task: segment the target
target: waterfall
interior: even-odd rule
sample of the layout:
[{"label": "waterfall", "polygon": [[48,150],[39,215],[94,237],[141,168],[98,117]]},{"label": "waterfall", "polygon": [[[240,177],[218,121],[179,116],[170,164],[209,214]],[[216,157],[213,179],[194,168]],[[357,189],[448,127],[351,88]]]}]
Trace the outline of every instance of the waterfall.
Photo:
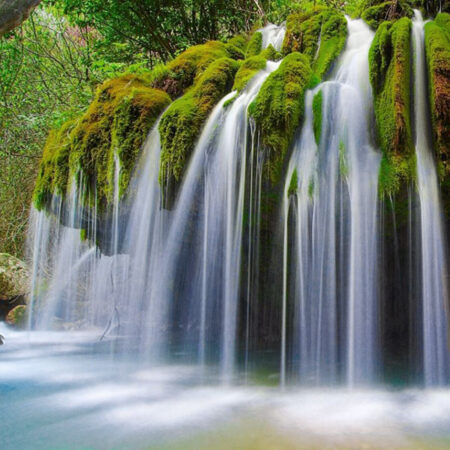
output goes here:
[{"label": "waterfall", "polygon": [[424,22],[420,12],[415,9],[412,30],[412,35],[414,47],[414,106],[415,146],[417,162],[417,183],[420,205],[421,268],[423,353],[423,366],[424,382],[426,386],[447,384],[449,377],[449,370],[450,358],[447,339],[448,333],[448,294],[446,277],[448,277],[445,249],[445,241],[439,192],[439,187],[431,142],[429,119],[427,108],[427,91],[426,68],[424,41]]},{"label": "waterfall", "polygon": [[[286,181],[284,201],[284,279],[281,374],[283,381],[287,375],[287,362],[291,364],[294,373],[304,382],[323,383],[335,383],[342,377],[351,385],[371,382],[375,377],[378,355],[377,341],[376,272],[377,253],[376,247],[377,183],[380,156],[371,145],[369,129],[371,125],[372,97],[368,71],[368,52],[374,34],[362,20],[348,20],[349,35],[346,47],[329,79],[305,94],[305,122],[300,135],[295,144]],[[322,115],[320,137],[314,130],[314,114]],[[321,95],[321,108],[313,112],[314,98]],[[287,323],[287,317],[293,317],[291,322]],[[288,342],[293,342],[288,350]]]},{"label": "waterfall", "polygon": [[[266,345],[258,342],[261,322],[269,328],[271,342],[265,348],[279,347],[281,385],[291,380],[309,384],[334,384],[342,382],[351,387],[376,382],[381,354],[379,316],[378,271],[386,270],[379,260],[379,219],[378,184],[380,152],[373,147],[372,130],[374,125],[372,91],[369,81],[368,54],[374,34],[362,20],[348,20],[348,43],[326,80],[305,93],[304,122],[294,138],[281,204],[281,239],[270,238],[277,261],[282,258],[282,267],[274,269],[275,287],[282,286],[282,291],[268,307],[259,298],[264,285],[258,277],[261,236],[261,196],[264,188],[262,174],[265,154],[247,110],[267,78],[281,64],[268,61],[265,69],[256,74],[240,93],[231,92],[216,105],[205,124],[192,153],[170,209],[164,209],[159,181],[161,146],[157,123],[149,135],[125,197],[120,196],[121,160],[115,155],[110,204],[104,211],[98,203],[96,193],[89,192],[83,173],[75,173],[65,198],[54,194],[47,212],[32,211],[32,232],[33,270],[30,327],[34,329],[94,329],[99,341],[114,353],[135,354],[152,363],[174,361],[194,363],[203,369],[217,366],[222,380],[229,382],[236,375],[238,363],[242,359],[247,376],[252,355]],[[419,318],[424,379],[426,386],[448,384],[449,370],[446,311],[448,300],[444,229],[439,200],[439,186],[432,152],[427,107],[423,20],[417,11],[413,23],[415,63],[414,102],[418,198],[420,205],[419,238],[408,250],[408,291],[412,322]],[[286,27],[271,25],[262,28],[263,46],[281,47]],[[393,212],[395,256],[404,243],[398,236]],[[412,213],[407,227],[411,243],[417,228]],[[402,274],[401,260],[396,261],[396,274]],[[422,299],[419,309],[412,305],[416,297]],[[415,203],[411,186],[409,205]],[[418,285],[421,293],[409,295]]]},{"label": "waterfall", "polygon": [[270,44],[276,49],[274,50],[280,51],[282,46],[286,30],[285,24],[278,26],[273,24],[269,24],[264,27],[258,30],[262,35],[262,48],[267,48]]}]

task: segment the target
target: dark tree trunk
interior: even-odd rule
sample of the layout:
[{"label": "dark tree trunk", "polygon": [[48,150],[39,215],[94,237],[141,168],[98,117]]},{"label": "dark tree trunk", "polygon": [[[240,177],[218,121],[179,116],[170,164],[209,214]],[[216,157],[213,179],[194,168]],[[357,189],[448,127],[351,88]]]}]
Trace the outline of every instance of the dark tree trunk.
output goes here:
[{"label": "dark tree trunk", "polygon": [[0,36],[18,26],[25,20],[26,20],[33,9],[39,4],[41,0],[0,0]]}]

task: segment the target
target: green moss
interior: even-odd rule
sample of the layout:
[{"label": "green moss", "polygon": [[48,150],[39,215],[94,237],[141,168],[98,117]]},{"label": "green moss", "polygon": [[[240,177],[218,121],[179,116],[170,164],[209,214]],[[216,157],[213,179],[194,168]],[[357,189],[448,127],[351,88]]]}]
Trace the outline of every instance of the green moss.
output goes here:
[{"label": "green moss", "polygon": [[142,145],[149,131],[161,113],[170,104],[170,97],[165,93],[149,87],[146,77],[127,75],[106,82],[100,86],[94,100],[84,115],[75,122],[65,124],[59,131],[50,133],[44,152],[34,194],[34,204],[39,209],[43,208],[53,192],[65,196],[70,180],[82,173],[86,188],[84,203],[92,206],[96,197],[100,209],[106,208],[112,199],[114,183],[114,160],[115,154],[119,158],[121,170],[119,183],[120,195],[124,194],[128,186],[131,174]]},{"label": "green moss", "polygon": [[321,13],[307,13],[301,12],[289,15],[286,22],[286,31],[282,47],[282,53],[286,55],[293,52],[301,52],[308,56],[309,59],[312,60],[317,50],[317,46],[320,34],[322,17]]},{"label": "green moss", "polygon": [[380,170],[379,186],[381,195],[388,194],[394,194],[401,184],[401,180],[406,182],[414,177],[414,171],[412,170],[415,166],[412,162],[414,151],[412,140],[410,111],[411,35],[411,21],[407,18],[403,18],[396,22],[383,22],[378,29],[371,46],[369,54],[370,78],[373,89],[376,122],[379,142],[385,157]]},{"label": "green moss", "polygon": [[245,52],[249,40],[249,36],[247,34],[243,33],[232,37],[232,38],[228,40],[228,44],[230,44]]},{"label": "green moss", "polygon": [[322,90],[318,91],[313,98],[312,106],[313,112],[313,127],[315,139],[317,144],[319,145],[321,135],[322,125]]},{"label": "green moss", "polygon": [[444,198],[446,213],[450,218],[450,148],[449,144],[450,140],[450,14],[442,13],[437,15],[435,20],[425,25],[425,38],[426,54],[428,65],[428,71],[429,89],[433,134],[433,138],[438,158],[438,163],[440,179],[444,192]]},{"label": "green moss", "polygon": [[259,56],[263,57],[264,59],[274,61],[278,61],[282,59],[282,54],[275,49],[272,44],[269,44],[269,45],[266,49],[262,50]]},{"label": "green moss", "polygon": [[298,176],[297,169],[294,169],[293,173],[292,174],[291,179],[288,190],[288,196],[294,195],[297,193],[298,187]]},{"label": "green moss", "polygon": [[263,37],[261,32],[255,32],[248,43],[246,51],[246,58],[250,58],[250,57],[258,55],[261,52],[262,48],[262,43]]},{"label": "green moss", "polygon": [[349,172],[346,150],[344,142],[341,140],[339,143],[339,163],[340,173],[342,177],[346,177],[347,176]]},{"label": "green moss", "polygon": [[[282,48],[282,54],[288,54],[294,51],[302,52],[308,57],[314,71],[320,79],[322,78],[330,68],[332,63],[340,53],[344,47],[347,35],[347,23],[343,14],[333,9],[321,8],[314,12],[292,14],[287,18],[286,33]],[[319,42],[320,37],[320,47],[318,47]]]},{"label": "green moss", "polygon": [[416,159],[414,154],[410,155],[406,158],[396,154],[390,154],[388,155],[384,154],[381,160],[379,172],[379,178],[380,194],[385,195],[391,198],[401,190],[403,184],[404,187],[407,182],[415,179],[416,165]]},{"label": "green moss", "polygon": [[159,127],[162,147],[160,171],[160,183],[164,185],[177,184],[182,178],[186,164],[204,123],[212,109],[223,96],[231,89],[235,74],[239,66],[237,62],[228,58],[221,58],[210,66],[203,74],[194,87],[186,94],[172,104],[162,117]]},{"label": "green moss", "polygon": [[254,56],[245,60],[240,67],[236,74],[232,90],[236,90],[239,92],[244,88],[255,74],[261,70],[265,69],[266,65],[266,59],[261,56]]},{"label": "green moss", "polygon": [[413,11],[407,0],[405,1],[398,0],[394,8],[393,2],[389,1],[382,3],[370,5],[369,7],[362,12],[361,17],[369,26],[376,30],[384,20],[397,20],[403,17],[412,17]]},{"label": "green moss", "polygon": [[69,179],[70,133],[76,125],[76,121],[72,120],[63,124],[59,130],[54,130],[50,131],[45,144],[36,182],[33,197],[33,202],[38,211],[47,206],[53,194],[64,195],[66,191]]},{"label": "green moss", "polygon": [[256,99],[249,107],[249,111],[255,120],[262,139],[262,143],[268,150],[264,171],[266,177],[275,185],[280,181],[284,160],[295,131],[302,119],[304,99],[304,92],[310,81],[312,73],[308,59],[305,55],[298,53],[291,53],[282,62],[277,70],[270,74],[262,86]]},{"label": "green moss", "polygon": [[204,44],[198,45],[191,47],[179,55],[172,61],[167,64],[165,73],[161,70],[161,76],[157,78],[153,81],[153,87],[163,90],[174,98],[181,96],[190,87],[198,81],[208,66],[218,59],[226,57],[233,58],[243,58],[243,51],[235,43],[231,42],[227,44],[217,41],[209,41]]},{"label": "green moss", "polygon": [[319,50],[313,64],[313,71],[319,78],[323,78],[331,67],[332,64],[344,48],[348,32],[346,19],[342,14],[332,10],[327,10],[322,13],[321,40]]},{"label": "green moss", "polygon": [[241,49],[234,45],[229,43],[226,44],[226,49],[228,54],[230,58],[237,60],[245,59],[245,52]]}]

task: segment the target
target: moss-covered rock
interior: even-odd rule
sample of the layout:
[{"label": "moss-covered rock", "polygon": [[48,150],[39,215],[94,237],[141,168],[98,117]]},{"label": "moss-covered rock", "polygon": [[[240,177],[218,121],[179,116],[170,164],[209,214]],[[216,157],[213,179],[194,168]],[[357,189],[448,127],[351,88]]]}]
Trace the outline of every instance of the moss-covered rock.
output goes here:
[{"label": "moss-covered rock", "polygon": [[442,13],[437,15],[435,20],[425,25],[425,36],[426,54],[428,66],[428,72],[430,101],[433,131],[433,138],[437,152],[440,178],[444,191],[445,208],[448,217],[450,217],[450,98],[450,14]]},{"label": "moss-covered rock", "polygon": [[272,44],[269,44],[268,47],[261,51],[262,52],[258,55],[260,56],[266,59],[266,60],[277,61],[281,60],[284,56],[274,48]]},{"label": "moss-covered rock", "polygon": [[304,93],[310,82],[312,73],[308,58],[302,54],[295,52],[286,56],[277,70],[270,74],[262,86],[256,99],[249,107],[250,113],[254,118],[261,136],[261,142],[268,151],[264,169],[265,176],[274,186],[280,181],[285,158],[296,129],[299,125],[303,116]]},{"label": "moss-covered rock", "polygon": [[217,41],[209,41],[209,42],[191,47],[179,55],[172,61],[167,64],[164,71],[160,69],[160,75],[153,80],[153,87],[163,90],[169,94],[172,98],[176,98],[182,95],[190,87],[198,81],[203,73],[214,61],[225,57],[239,59],[243,59],[244,55],[243,50],[238,47],[239,41],[234,41],[227,44]]},{"label": "moss-covered rock", "polygon": [[321,8],[313,12],[305,13],[295,13],[290,15],[287,20],[286,31],[285,37],[283,42],[282,51],[285,55],[295,51],[303,53],[308,57],[314,71],[319,78],[322,78],[330,68],[332,63],[340,53],[344,47],[347,35],[347,23],[343,14],[333,9]]},{"label": "moss-covered rock", "polygon": [[6,317],[6,321],[9,325],[20,328],[24,328],[26,326],[27,322],[27,306],[25,305],[19,305],[10,310]]},{"label": "moss-covered rock", "polygon": [[172,104],[162,117],[159,127],[161,138],[160,184],[171,191],[176,190],[178,185],[182,178],[187,163],[203,125],[213,108],[223,96],[231,90],[235,75],[239,67],[237,62],[229,58],[221,58],[210,65],[190,91]]},{"label": "moss-covered rock", "polygon": [[312,104],[313,114],[313,127],[315,139],[317,144],[319,144],[321,135],[322,125],[322,100],[323,96],[322,94],[322,90],[321,90],[315,94],[313,100]]},{"label": "moss-covered rock", "polygon": [[290,14],[286,21],[286,31],[282,47],[282,53],[286,55],[293,52],[301,52],[308,56],[311,61],[317,51],[317,47],[320,34],[322,18],[321,12],[315,13],[311,12],[307,13],[301,12]]},{"label": "moss-covered rock", "polygon": [[246,49],[249,41],[249,37],[247,33],[244,33],[233,36],[231,39],[229,39],[227,43],[232,45],[245,52]]},{"label": "moss-covered rock", "polygon": [[51,130],[47,138],[44,148],[37,179],[35,184],[33,200],[35,206],[39,211],[46,206],[50,200],[53,194],[62,196],[66,193],[69,178],[70,134],[78,121],[72,120],[63,124],[59,130]]},{"label": "moss-covered rock", "polygon": [[346,19],[342,14],[332,10],[327,10],[322,13],[322,19],[320,43],[320,47],[316,56],[312,67],[314,72],[319,78],[323,78],[331,67],[333,62],[339,55],[344,48],[348,32]]},{"label": "moss-covered rock", "polygon": [[235,90],[239,92],[244,88],[253,77],[257,73],[262,70],[265,69],[267,62],[265,58],[261,56],[254,56],[245,60],[240,67],[236,74],[232,90]]},{"label": "moss-covered rock", "polygon": [[114,159],[117,155],[121,167],[119,185],[121,196],[127,190],[130,177],[141,147],[154,123],[162,112],[170,103],[170,98],[165,92],[151,88],[144,76],[127,75],[106,82],[100,86],[94,100],[84,115],[77,120],[63,125],[60,130],[51,132],[45,146],[34,194],[34,204],[39,209],[44,208],[54,192],[64,197],[67,192],[70,181],[82,172],[86,188],[85,204],[92,206],[96,197],[100,209],[106,208],[112,199],[114,186]]},{"label": "moss-covered rock", "polygon": [[0,253],[0,301],[8,300],[12,298],[26,294],[28,294],[29,290],[30,277],[28,269],[25,263],[17,258],[6,253]]},{"label": "moss-covered rock", "polygon": [[383,156],[381,164],[379,185],[381,194],[393,194],[399,189],[402,182],[412,179],[415,175],[415,159],[412,139],[410,106],[411,42],[411,21],[407,18],[403,18],[396,22],[383,22],[378,29],[369,52],[370,80],[373,88],[375,113],[379,142],[383,152]]},{"label": "moss-covered rock", "polygon": [[382,2],[371,2],[369,7],[362,12],[361,17],[369,26],[376,30],[383,21],[392,21],[397,20],[403,17],[413,17],[413,11],[407,0],[398,0],[394,2],[390,1]]},{"label": "moss-covered rock", "polygon": [[248,43],[246,50],[246,55],[245,53],[246,58],[250,58],[250,57],[258,55],[261,52],[262,48],[262,44],[263,38],[262,33],[257,31],[253,34]]}]

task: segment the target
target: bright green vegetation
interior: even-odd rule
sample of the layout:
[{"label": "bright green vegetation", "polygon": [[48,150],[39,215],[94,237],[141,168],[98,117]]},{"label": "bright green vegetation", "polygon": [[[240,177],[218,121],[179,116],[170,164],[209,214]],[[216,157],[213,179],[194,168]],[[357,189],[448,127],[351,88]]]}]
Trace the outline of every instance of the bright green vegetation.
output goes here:
[{"label": "bright green vegetation", "polygon": [[130,176],[143,143],[149,131],[161,113],[170,104],[170,98],[166,93],[149,87],[144,77],[127,75],[106,82],[99,88],[95,98],[84,115],[79,119],[65,123],[59,130],[51,132],[45,145],[34,193],[34,204],[39,209],[44,208],[54,192],[64,197],[71,182],[75,178],[79,183],[81,173],[86,184],[86,204],[93,205],[96,197],[100,209],[106,208],[113,195],[115,166],[114,161],[115,156],[120,160],[120,174],[119,185],[120,195],[124,194],[129,184]]},{"label": "bright green vegetation", "polygon": [[298,187],[298,174],[297,169],[294,169],[291,178],[289,185],[288,192],[288,196],[294,195],[297,193]]},{"label": "bright green vegetation", "polygon": [[[324,76],[330,68],[333,62],[340,53],[344,47],[347,35],[347,24],[344,15],[335,9],[320,8],[315,11],[307,13],[295,13],[290,15],[287,20],[287,27],[282,49],[283,54],[288,54],[295,51],[303,53],[308,57],[314,72],[320,79]],[[320,46],[318,49],[319,41],[320,37]]]},{"label": "bright green vegetation", "polygon": [[262,48],[262,41],[263,37],[261,32],[255,32],[248,43],[245,56],[247,58],[258,55],[261,52]]},{"label": "bright green vegetation", "polygon": [[411,46],[411,21],[407,18],[403,18],[393,23],[389,22],[383,22],[378,29],[369,52],[370,78],[373,89],[376,121],[379,141],[383,154],[380,170],[379,188],[381,195],[392,195],[399,189],[403,181],[414,179],[415,169],[415,162],[411,131],[410,102]]},{"label": "bright green vegetation", "polygon": [[257,72],[265,69],[267,61],[264,57],[260,56],[254,56],[245,60],[240,67],[236,74],[232,90],[236,90],[239,92],[244,88]]},{"label": "bright green vegetation", "polygon": [[164,70],[160,69],[160,75],[153,80],[153,87],[166,91],[173,99],[185,93],[187,88],[198,82],[204,71],[215,61],[221,58],[234,58],[238,57],[243,60],[244,55],[242,51],[236,46],[232,44],[227,44],[217,41],[210,41],[204,44],[194,46],[182,53],[167,65]]},{"label": "bright green vegetation", "polygon": [[270,45],[262,51],[259,56],[260,56],[266,59],[266,60],[277,61],[282,59],[282,54],[275,49],[272,44],[268,44]]},{"label": "bright green vegetation", "polygon": [[377,29],[380,24],[384,21],[389,20],[389,21],[398,19],[402,17],[413,17],[413,11],[408,1],[404,0],[398,0],[395,5],[390,1],[380,3],[370,2],[368,3],[374,3],[361,13],[361,18],[370,26],[374,29]]},{"label": "bright green vegetation", "polygon": [[313,126],[314,134],[317,145],[319,145],[321,135],[322,125],[322,100],[323,96],[322,94],[322,90],[318,91],[313,98],[312,106],[313,112]]},{"label": "bright green vegetation", "polygon": [[304,93],[311,80],[312,72],[308,59],[305,55],[295,52],[286,56],[277,70],[270,74],[262,86],[256,99],[249,107],[249,112],[255,119],[263,144],[268,150],[264,171],[264,176],[275,185],[280,181],[285,158],[296,129],[301,122],[303,114]]},{"label": "bright green vegetation", "polygon": [[343,14],[337,12],[332,10],[327,10],[322,15],[321,42],[319,51],[313,65],[313,71],[319,78],[323,78],[330,68],[333,62],[339,55],[344,48],[347,36],[347,23]]},{"label": "bright green vegetation", "polygon": [[438,156],[438,165],[441,181],[445,194],[445,208],[448,216],[450,217],[450,200],[448,200],[450,193],[450,148],[449,144],[450,140],[450,14],[442,13],[437,15],[435,20],[425,25],[425,41],[428,66],[429,89],[433,131],[433,138],[436,148]]},{"label": "bright green vegetation", "polygon": [[164,114],[159,125],[162,149],[160,171],[160,181],[161,185],[180,182],[186,166],[202,127],[212,109],[224,95],[230,91],[240,63],[228,58],[221,58],[209,66],[192,89],[182,97],[174,102]]}]

